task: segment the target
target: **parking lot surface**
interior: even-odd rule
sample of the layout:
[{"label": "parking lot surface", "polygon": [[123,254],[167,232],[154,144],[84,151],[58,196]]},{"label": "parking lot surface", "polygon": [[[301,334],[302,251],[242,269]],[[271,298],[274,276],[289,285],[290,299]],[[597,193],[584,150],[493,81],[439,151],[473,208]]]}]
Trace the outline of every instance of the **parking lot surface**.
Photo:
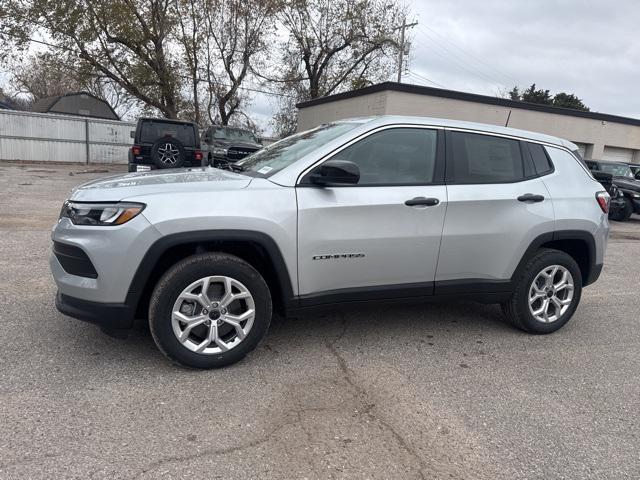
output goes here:
[{"label": "parking lot surface", "polygon": [[126,339],[112,339],[95,327],[63,316],[54,307],[55,286],[49,272],[50,232],[63,200],[74,185],[123,170],[61,165],[23,165],[0,163],[0,478],[204,478],[219,479],[276,478],[619,479],[640,477],[640,217],[614,225],[601,280],[585,290],[576,315],[564,329],[549,336],[529,336],[503,322],[499,308],[471,303],[440,303],[329,310],[294,319],[274,319],[268,335],[255,352],[238,364],[218,371],[192,371],[174,367],[159,353],[146,329],[139,328]]}]

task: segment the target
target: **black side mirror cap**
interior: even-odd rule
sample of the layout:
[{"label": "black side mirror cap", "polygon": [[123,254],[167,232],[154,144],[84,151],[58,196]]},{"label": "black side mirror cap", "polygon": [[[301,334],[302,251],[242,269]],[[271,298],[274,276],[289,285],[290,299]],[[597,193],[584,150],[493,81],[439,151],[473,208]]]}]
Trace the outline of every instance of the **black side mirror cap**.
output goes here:
[{"label": "black side mirror cap", "polygon": [[358,165],[353,162],[345,160],[328,160],[311,172],[308,178],[310,183],[321,186],[340,185],[353,185],[358,183],[360,178],[360,173]]}]

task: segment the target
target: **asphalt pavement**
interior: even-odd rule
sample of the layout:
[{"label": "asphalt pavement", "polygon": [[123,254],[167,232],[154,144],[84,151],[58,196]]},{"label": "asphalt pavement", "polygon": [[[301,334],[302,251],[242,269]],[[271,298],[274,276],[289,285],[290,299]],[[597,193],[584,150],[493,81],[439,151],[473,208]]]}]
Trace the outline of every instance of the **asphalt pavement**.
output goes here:
[{"label": "asphalt pavement", "polygon": [[173,366],[157,351],[147,330],[139,328],[126,339],[112,339],[95,327],[63,316],[54,307],[55,286],[49,271],[50,231],[65,197],[74,185],[123,170],[115,167],[44,165],[0,164],[0,479],[153,479],[157,478],[258,479],[626,479],[640,478],[640,217],[614,225],[601,279],[583,292],[582,302],[568,326],[549,336],[529,336],[504,323],[498,307],[463,302],[328,310],[293,319],[274,319],[268,335],[255,352],[237,365],[217,371],[190,371]]}]

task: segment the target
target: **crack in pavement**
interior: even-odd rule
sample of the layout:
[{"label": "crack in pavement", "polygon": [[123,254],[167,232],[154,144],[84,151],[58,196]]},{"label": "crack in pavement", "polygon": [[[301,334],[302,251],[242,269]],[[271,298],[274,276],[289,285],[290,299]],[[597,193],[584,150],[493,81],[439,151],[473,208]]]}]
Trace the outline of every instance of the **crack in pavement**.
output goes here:
[{"label": "crack in pavement", "polygon": [[402,435],[396,430],[394,426],[378,416],[372,411],[375,407],[375,403],[370,401],[370,396],[365,389],[356,383],[352,377],[352,374],[344,358],[338,351],[335,345],[345,334],[347,329],[347,322],[343,318],[343,331],[331,342],[325,339],[325,345],[335,358],[344,379],[355,391],[357,395],[363,399],[365,407],[361,413],[369,417],[371,421],[376,422],[389,432],[402,449],[415,459],[420,467],[418,473],[421,479],[425,480],[426,478],[423,471],[426,467],[421,457]]}]

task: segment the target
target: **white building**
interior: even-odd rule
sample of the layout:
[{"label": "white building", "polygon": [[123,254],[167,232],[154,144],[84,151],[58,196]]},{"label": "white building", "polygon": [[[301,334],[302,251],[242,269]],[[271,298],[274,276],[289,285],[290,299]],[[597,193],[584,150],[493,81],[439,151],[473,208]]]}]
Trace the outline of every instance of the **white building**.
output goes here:
[{"label": "white building", "polygon": [[499,125],[543,133],[567,139],[578,145],[584,157],[592,159],[604,159],[640,163],[640,119],[630,118],[594,112],[587,112],[510,100],[501,98],[415,85],[386,82],[362,89],[329,96],[297,104],[299,109],[298,130],[304,130],[327,122],[351,117],[390,114],[436,117],[478,122]]}]

